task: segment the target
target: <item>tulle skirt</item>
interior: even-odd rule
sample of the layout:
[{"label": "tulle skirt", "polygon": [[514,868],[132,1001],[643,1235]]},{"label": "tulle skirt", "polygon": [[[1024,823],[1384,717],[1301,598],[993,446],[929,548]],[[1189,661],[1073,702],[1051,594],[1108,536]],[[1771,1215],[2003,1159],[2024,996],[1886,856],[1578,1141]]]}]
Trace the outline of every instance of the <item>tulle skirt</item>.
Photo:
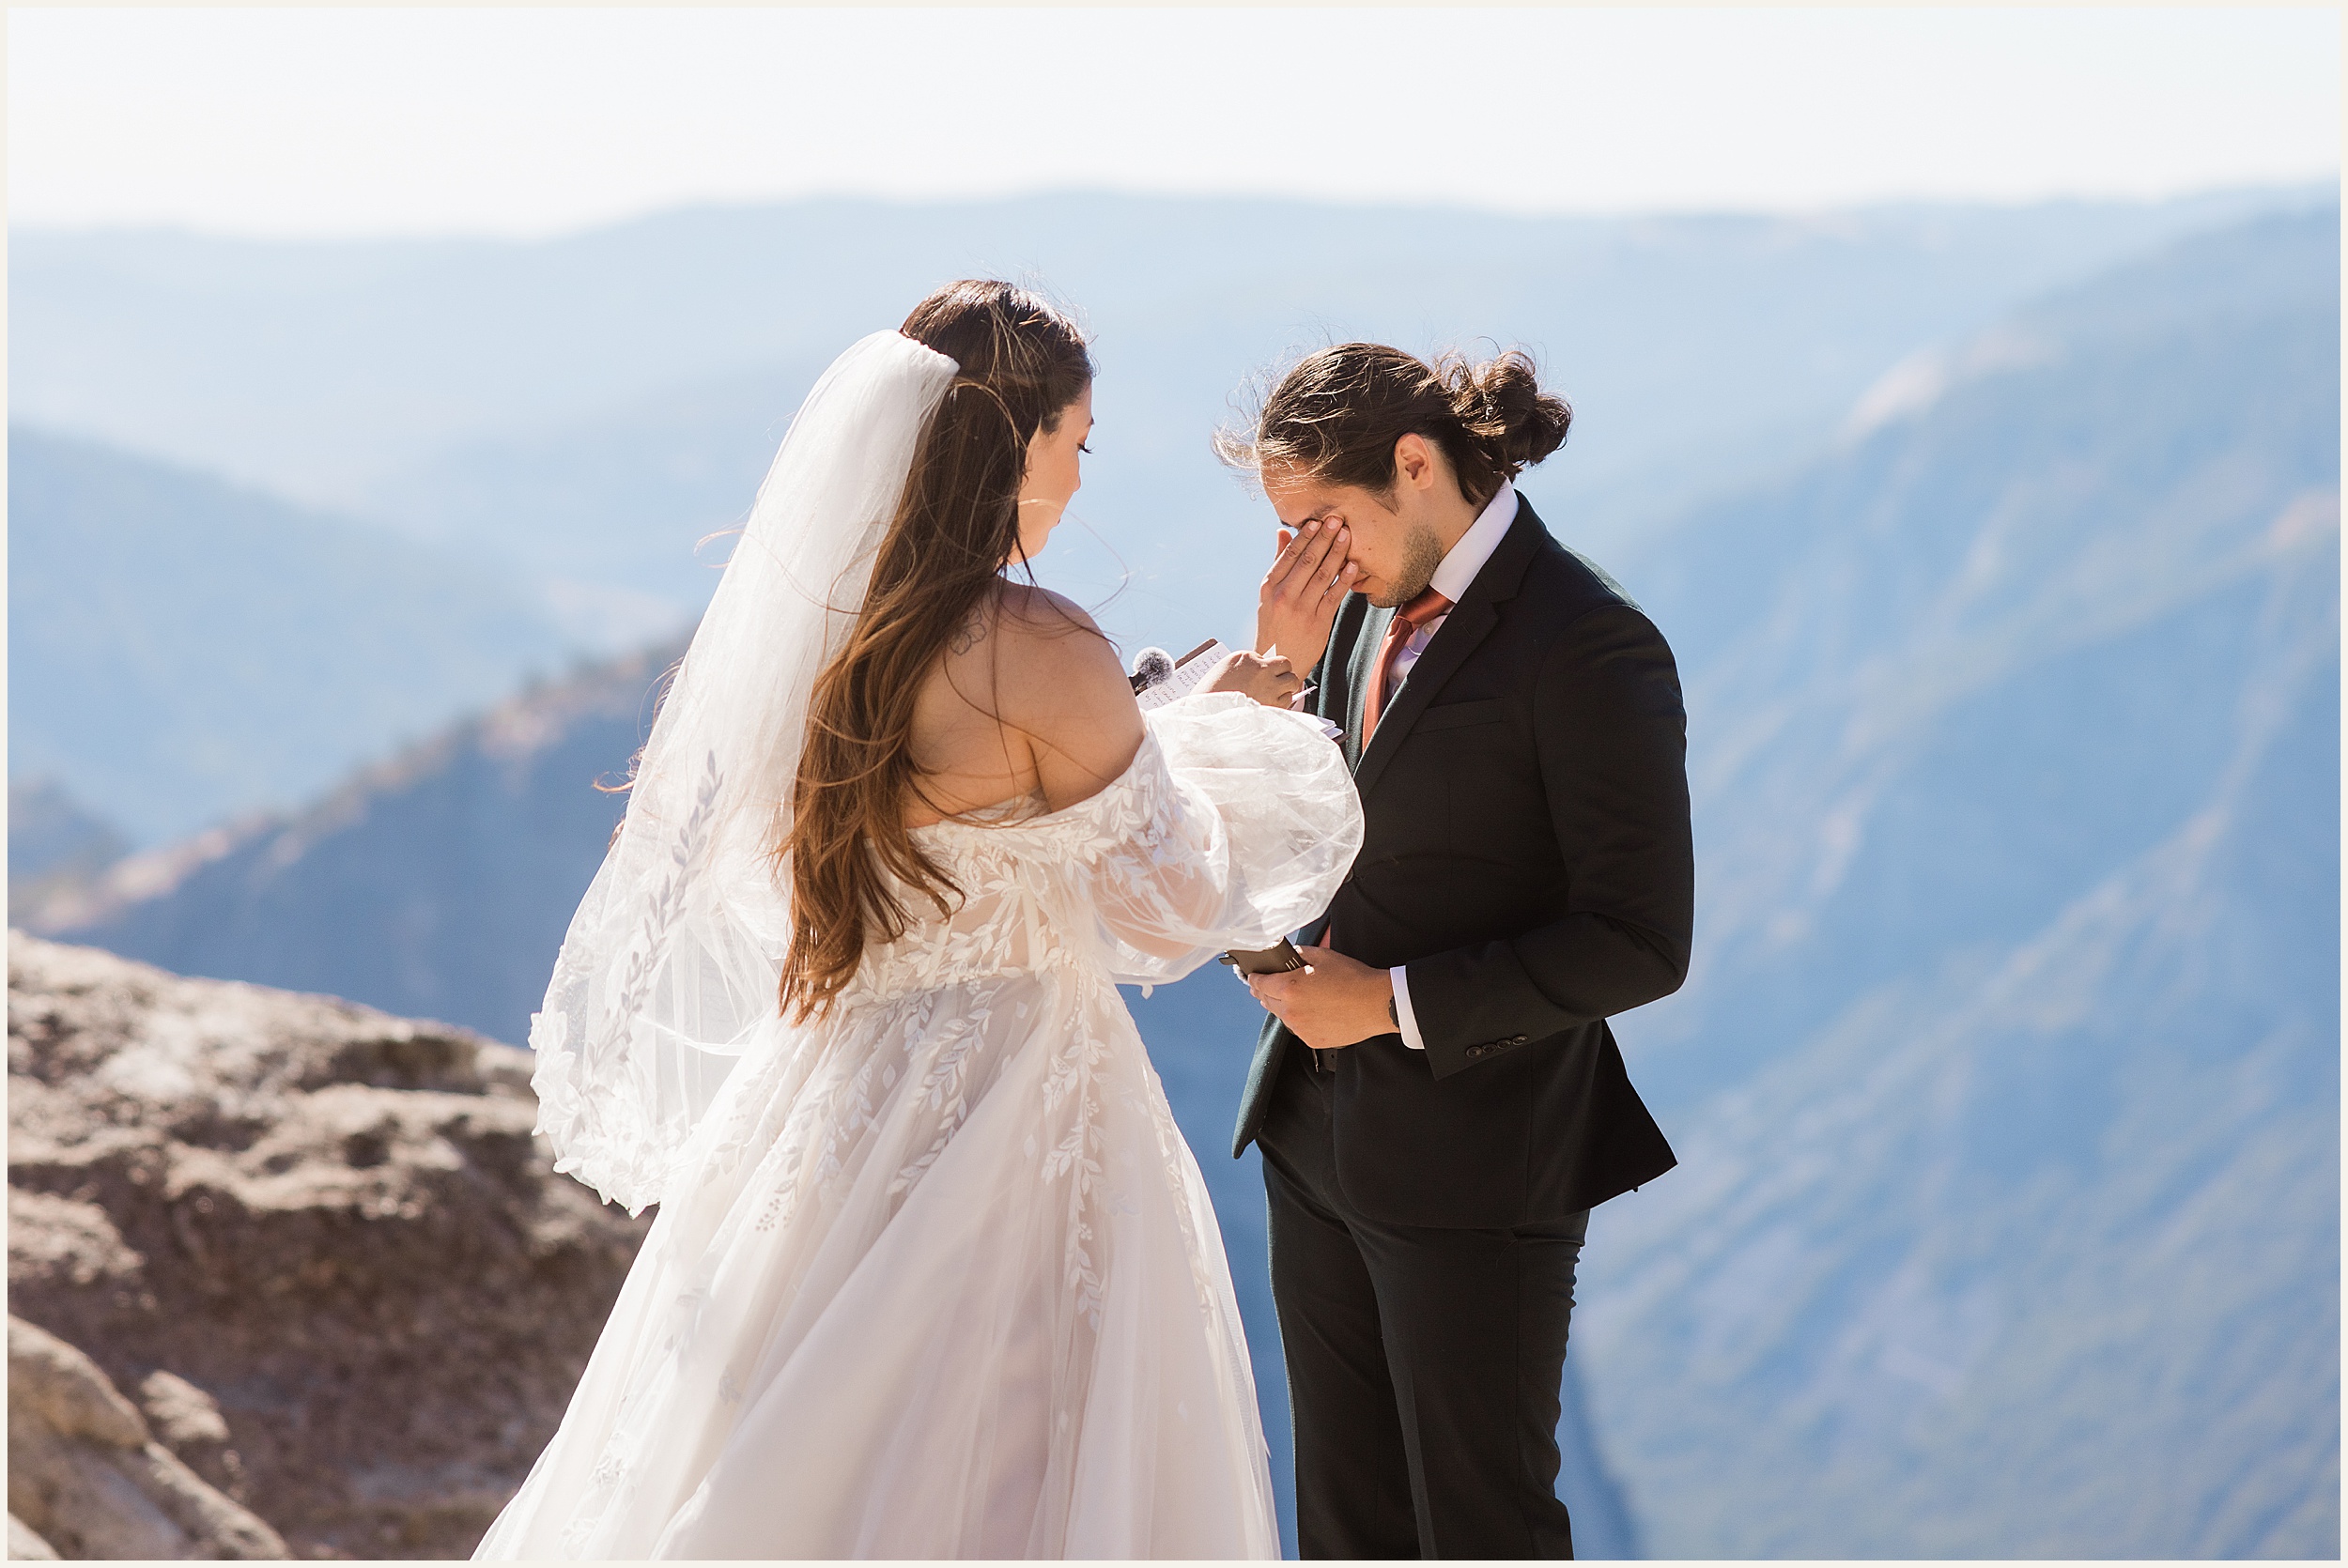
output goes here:
[{"label": "tulle skirt", "polygon": [[1115,986],[1072,960],[846,1007],[814,1029],[771,1024],[732,1073],[664,1202],[558,1433],[477,1550],[480,1558],[1266,1558],[1279,1555],[1264,1443],[1228,1269],[1203,1182]]}]

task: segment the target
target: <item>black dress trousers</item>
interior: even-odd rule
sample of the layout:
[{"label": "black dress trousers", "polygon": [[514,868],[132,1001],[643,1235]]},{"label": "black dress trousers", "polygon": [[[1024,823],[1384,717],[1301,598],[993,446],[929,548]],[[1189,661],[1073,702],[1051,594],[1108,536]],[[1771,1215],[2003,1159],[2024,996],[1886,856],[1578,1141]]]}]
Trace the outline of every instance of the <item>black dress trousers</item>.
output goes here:
[{"label": "black dress trousers", "polygon": [[1338,1187],[1331,1125],[1332,1072],[1316,1070],[1311,1051],[1290,1051],[1259,1139],[1269,1199],[1270,1262],[1293,1414],[1300,1552],[1305,1559],[1571,1558],[1568,1512],[1553,1492],[1561,1460],[1554,1437],[1576,1269],[1588,1213],[1511,1229],[1453,1229],[1377,1223],[1352,1211]]}]

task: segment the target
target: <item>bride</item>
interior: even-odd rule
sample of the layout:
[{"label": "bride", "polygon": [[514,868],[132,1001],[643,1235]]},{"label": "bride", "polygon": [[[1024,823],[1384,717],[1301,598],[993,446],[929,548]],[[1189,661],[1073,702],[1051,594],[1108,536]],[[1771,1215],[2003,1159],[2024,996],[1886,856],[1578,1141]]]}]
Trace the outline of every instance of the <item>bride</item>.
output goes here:
[{"label": "bride", "polygon": [[624,826],[575,916],[533,1033],[542,1122],[564,1170],[633,1212],[660,1207],[557,1434],[478,1548],[480,1558],[1275,1557],[1279,1549],[1251,1370],[1212,1207],[1115,983],[1172,981],[1225,948],[1266,946],[1324,908],[1361,841],[1359,805],[1338,748],[1286,703],[1299,681],[1284,661],[1243,653],[1145,722],[1112,649],[1080,609],[1009,574],[1038,552],[1075,489],[1091,420],[1091,366],[1083,338],[1060,314],[1006,284],[963,282],[845,351],[815,386],[790,429],[641,758]]}]

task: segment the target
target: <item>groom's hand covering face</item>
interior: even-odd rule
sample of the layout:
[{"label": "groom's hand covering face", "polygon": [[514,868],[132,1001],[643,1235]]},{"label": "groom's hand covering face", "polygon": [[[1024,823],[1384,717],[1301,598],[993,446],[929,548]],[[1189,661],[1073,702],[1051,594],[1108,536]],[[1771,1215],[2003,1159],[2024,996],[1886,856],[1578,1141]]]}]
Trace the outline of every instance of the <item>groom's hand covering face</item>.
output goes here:
[{"label": "groom's hand covering face", "polygon": [[1350,533],[1341,517],[1306,518],[1291,530],[1284,527],[1278,536],[1278,553],[1259,590],[1256,646],[1259,652],[1280,653],[1301,671],[1317,666],[1325,651],[1336,612],[1346,594],[1352,592],[1359,572],[1346,557]]},{"label": "groom's hand covering face", "polygon": [[[1335,526],[1344,536],[1345,563],[1353,569],[1349,591],[1362,592],[1382,608],[1403,605],[1427,588],[1447,547],[1436,514],[1444,502],[1459,504],[1459,488],[1449,465],[1422,436],[1407,433],[1395,443],[1395,479],[1383,495],[1359,485],[1334,485],[1308,476],[1267,469],[1261,477],[1264,490],[1286,531],[1302,534],[1309,523]],[[1327,640],[1325,627],[1314,661]],[[1301,667],[1306,662],[1283,645]]]}]

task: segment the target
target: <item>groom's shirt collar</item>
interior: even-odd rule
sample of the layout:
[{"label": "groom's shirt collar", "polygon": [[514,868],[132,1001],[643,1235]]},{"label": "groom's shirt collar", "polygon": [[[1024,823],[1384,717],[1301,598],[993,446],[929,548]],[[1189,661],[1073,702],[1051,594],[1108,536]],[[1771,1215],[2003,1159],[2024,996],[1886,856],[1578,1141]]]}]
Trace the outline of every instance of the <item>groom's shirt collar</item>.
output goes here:
[{"label": "groom's shirt collar", "polygon": [[1447,553],[1432,576],[1429,586],[1454,603],[1460,601],[1506,536],[1519,511],[1519,499],[1511,482],[1504,479],[1499,488],[1458,543]]}]

